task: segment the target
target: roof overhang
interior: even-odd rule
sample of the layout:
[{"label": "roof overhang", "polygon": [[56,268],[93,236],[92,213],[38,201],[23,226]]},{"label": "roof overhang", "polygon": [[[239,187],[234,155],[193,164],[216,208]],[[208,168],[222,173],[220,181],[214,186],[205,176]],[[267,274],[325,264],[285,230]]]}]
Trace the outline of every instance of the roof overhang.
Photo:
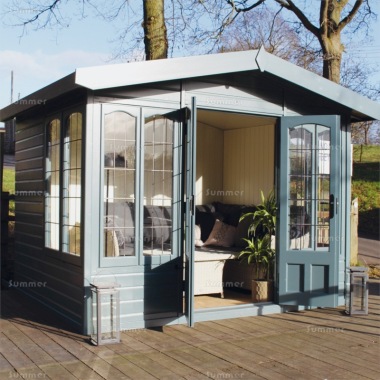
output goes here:
[{"label": "roof overhang", "polygon": [[256,50],[199,56],[197,56],[98,66],[77,69],[74,73],[12,104],[0,111],[0,120],[6,120],[42,103],[80,88],[92,90],[98,90],[150,84],[206,77],[216,77],[228,74],[249,72],[258,74],[262,72],[289,84],[288,89],[301,88],[309,92],[341,106],[351,112],[352,121],[361,120],[380,120],[380,104],[358,94],[346,88],[266,52],[263,48]]},{"label": "roof overhang", "polygon": [[84,87],[95,90],[136,85],[194,78],[237,72],[257,70],[258,66],[255,60],[259,50],[251,50],[238,53],[241,58],[237,59],[237,53],[227,53],[166,59],[101,66],[77,69],[75,82]]},{"label": "roof overhang", "polygon": [[37,91],[23,98],[16,101],[4,108],[0,110],[0,121],[6,121],[24,112],[36,107],[43,106],[49,101],[63,95],[82,87],[75,84],[75,72],[69,75]]},{"label": "roof overhang", "polygon": [[320,95],[354,111],[358,114],[361,114],[375,120],[380,120],[380,104],[369,99],[351,90],[312,72],[295,65],[274,55],[267,53],[264,49],[260,49],[257,55],[256,59],[259,69],[263,72],[268,72],[273,75],[284,79],[310,91]]}]

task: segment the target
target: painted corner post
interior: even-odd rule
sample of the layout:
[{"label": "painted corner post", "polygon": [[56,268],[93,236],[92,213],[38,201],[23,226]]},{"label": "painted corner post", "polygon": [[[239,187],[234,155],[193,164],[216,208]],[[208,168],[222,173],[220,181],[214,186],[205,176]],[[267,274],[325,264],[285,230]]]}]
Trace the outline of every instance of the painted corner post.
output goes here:
[{"label": "painted corner post", "polygon": [[351,226],[351,244],[350,265],[356,265],[358,262],[358,198],[355,198],[351,203],[351,212],[350,216]]},{"label": "painted corner post", "polygon": [[187,267],[186,274],[186,314],[188,322],[188,326],[193,327],[194,325],[194,237],[193,239],[195,220],[195,183],[196,179],[195,175],[196,171],[196,128],[197,124],[196,119],[196,97],[191,97],[191,111],[190,122],[185,129],[186,133],[185,137],[186,141],[186,179],[185,196],[186,202],[185,219],[186,228],[185,232],[186,262]]}]

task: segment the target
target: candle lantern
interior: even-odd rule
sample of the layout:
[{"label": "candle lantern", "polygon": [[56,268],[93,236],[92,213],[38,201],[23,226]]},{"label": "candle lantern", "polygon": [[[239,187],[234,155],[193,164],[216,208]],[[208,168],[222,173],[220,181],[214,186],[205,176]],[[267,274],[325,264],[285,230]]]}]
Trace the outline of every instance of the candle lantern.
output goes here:
[{"label": "candle lantern", "polygon": [[350,267],[350,304],[349,311],[350,315],[368,315],[368,277],[367,268],[363,267]]},{"label": "candle lantern", "polygon": [[92,306],[92,325],[91,342],[96,345],[100,345],[118,343],[120,342],[120,305],[119,290],[115,288],[119,285],[115,283],[98,283],[94,284],[91,284]]}]

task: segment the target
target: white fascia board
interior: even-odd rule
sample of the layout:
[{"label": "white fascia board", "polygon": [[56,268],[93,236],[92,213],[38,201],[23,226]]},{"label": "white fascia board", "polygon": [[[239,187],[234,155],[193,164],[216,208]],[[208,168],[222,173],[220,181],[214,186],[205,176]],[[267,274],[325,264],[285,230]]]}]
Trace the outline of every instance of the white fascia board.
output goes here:
[{"label": "white fascia board", "polygon": [[365,97],[351,90],[312,72],[295,65],[276,56],[266,52],[264,49],[260,49],[256,58],[257,63],[261,72],[267,72],[327,98],[343,105],[344,106],[368,116],[376,120],[380,120],[380,104]]},{"label": "white fascia board", "polygon": [[237,52],[200,56],[196,56],[127,63],[80,68],[76,70],[75,84],[94,90],[119,87],[142,84],[160,82],[228,73],[255,70],[259,69],[255,60],[258,50],[252,50],[235,53]]}]

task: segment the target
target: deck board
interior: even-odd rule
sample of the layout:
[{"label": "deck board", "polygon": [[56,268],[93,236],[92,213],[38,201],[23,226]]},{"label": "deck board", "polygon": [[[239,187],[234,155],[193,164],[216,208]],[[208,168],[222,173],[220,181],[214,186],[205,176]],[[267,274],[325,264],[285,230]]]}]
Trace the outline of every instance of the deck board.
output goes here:
[{"label": "deck board", "polygon": [[[369,316],[347,316],[342,308],[329,308],[254,317],[247,317],[196,323],[193,329],[183,325],[168,326],[158,329],[145,329],[122,332],[120,344],[100,346],[93,346],[87,337],[77,333],[74,327],[42,307],[35,308],[32,301],[13,289],[2,292],[2,318],[0,322],[0,379],[15,378],[72,379],[94,380],[111,379],[163,379],[167,380],[236,379],[260,380],[303,379],[377,379],[380,372],[380,292],[370,293]],[[380,289],[380,281],[374,281],[372,288]]]}]

